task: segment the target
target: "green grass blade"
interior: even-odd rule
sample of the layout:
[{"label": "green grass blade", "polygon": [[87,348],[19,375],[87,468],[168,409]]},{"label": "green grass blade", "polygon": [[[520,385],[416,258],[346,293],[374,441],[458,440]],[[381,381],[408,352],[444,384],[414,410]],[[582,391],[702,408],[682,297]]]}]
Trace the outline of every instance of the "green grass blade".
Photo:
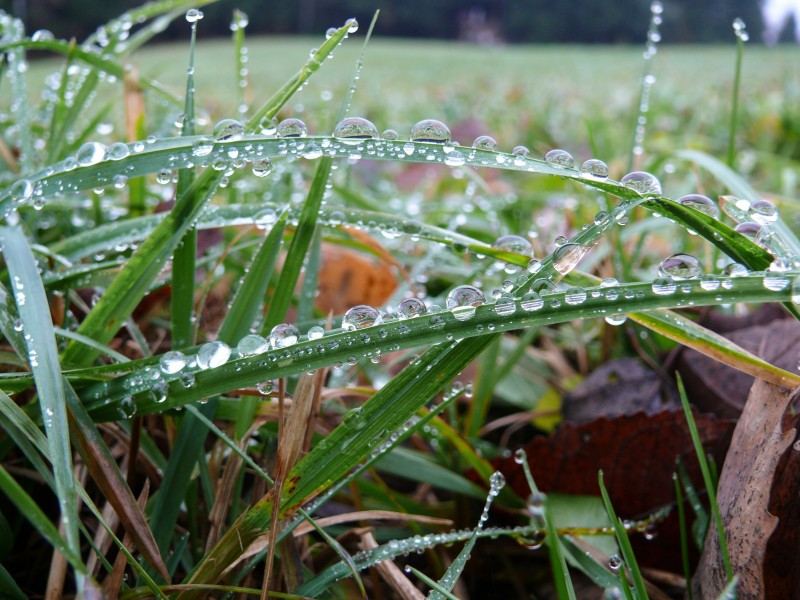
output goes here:
[{"label": "green grass blade", "polygon": [[249,333],[252,326],[261,312],[267,290],[277,259],[282,244],[288,213],[284,212],[280,215],[267,234],[247,269],[218,333],[218,339],[232,345]]},{"label": "green grass blade", "polygon": [[[78,532],[78,514],[67,415],[65,394],[48,302],[35,259],[24,235],[17,229],[4,227],[0,229],[0,237],[14,295],[24,329],[30,367],[35,381],[53,467],[60,512],[69,546],[74,556],[80,556],[80,544]],[[77,587],[82,588],[80,577]]]},{"label": "green grass blade", "polygon": [[576,600],[575,590],[570,576],[565,557],[562,551],[557,531],[553,523],[552,518],[545,502],[545,506],[543,510],[543,517],[547,534],[547,544],[554,581],[559,600]]},{"label": "green grass blade", "polygon": [[[603,500],[610,518],[615,529],[616,535],[625,564],[630,574],[633,584],[633,589],[637,600],[646,600],[648,597],[645,585],[629,539],[627,531],[622,520],[617,517],[612,505],[603,481],[603,473],[601,469],[598,474],[598,481]],[[623,574],[623,569],[620,569],[621,584],[626,587],[628,584]]]},{"label": "green grass blade", "polygon": [[691,571],[688,541],[686,518],[680,479],[677,473],[673,473],[673,478],[676,496],[676,500],[680,538],[680,542],[682,565],[685,579],[687,583],[686,589],[687,600],[693,600],[693,596],[691,583]]},{"label": "green grass blade", "polygon": [[478,498],[485,498],[485,489],[443,466],[437,464],[423,455],[406,448],[397,448],[382,459],[377,468],[381,471],[416,481],[428,483],[456,494]]},{"label": "green grass blade", "polygon": [[[728,167],[733,169],[735,165],[735,144],[738,115],[741,80],[742,62],[745,41],[736,25],[741,22],[738,18],[734,23],[734,28],[737,40],[736,49],[736,58],[732,91],[731,115],[728,139],[727,162]],[[742,28],[744,27],[742,22]]]},{"label": "green grass blade", "polygon": [[320,207],[325,193],[333,162],[330,157],[324,157],[320,160],[292,240],[288,248],[286,256],[266,318],[262,328],[262,334],[268,334],[270,330],[284,319],[292,298],[308,250],[314,237]]},{"label": "green grass blade", "polygon": [[442,585],[412,566],[406,564],[405,571],[414,575],[431,588],[431,593],[427,598],[431,598],[431,594],[435,593],[440,597],[446,598],[449,600],[460,600],[451,591],[446,589]]},{"label": "green grass blade", "polygon": [[9,572],[0,564],[0,589],[3,589],[5,594],[7,594],[9,600],[27,600],[28,596],[21,590]]},{"label": "green grass blade", "polygon": [[676,373],[679,393],[696,454],[701,470],[708,495],[711,512],[716,528],[717,538],[729,584],[734,580],[734,574],[729,553],[725,531],[716,496],[716,488],[713,483],[711,475],[697,428],[681,378]]}]

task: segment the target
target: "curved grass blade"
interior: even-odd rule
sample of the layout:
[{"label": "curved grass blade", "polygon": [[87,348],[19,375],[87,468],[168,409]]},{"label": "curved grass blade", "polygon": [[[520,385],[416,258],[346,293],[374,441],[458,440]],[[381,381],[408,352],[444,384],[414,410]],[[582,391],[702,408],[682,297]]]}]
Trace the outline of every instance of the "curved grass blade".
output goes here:
[{"label": "curved grass blade", "polygon": [[[72,453],[70,445],[65,393],[49,306],[36,262],[27,240],[20,230],[3,226],[0,230],[0,237],[15,299],[25,334],[28,360],[33,374],[52,461],[60,512],[70,550],[73,556],[80,556],[80,544],[78,530],[77,492],[73,475]],[[82,577],[77,577],[78,588],[82,589]]]}]

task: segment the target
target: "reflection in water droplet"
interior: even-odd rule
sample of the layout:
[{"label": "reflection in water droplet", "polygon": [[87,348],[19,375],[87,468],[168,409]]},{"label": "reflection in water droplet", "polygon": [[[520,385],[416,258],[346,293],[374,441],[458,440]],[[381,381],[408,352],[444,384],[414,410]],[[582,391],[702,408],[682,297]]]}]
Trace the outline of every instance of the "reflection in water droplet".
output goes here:
[{"label": "reflection in water droplet", "polygon": [[554,149],[547,152],[544,157],[546,162],[554,167],[563,168],[574,168],[574,157],[568,152],[561,149]]},{"label": "reflection in water droplet", "polygon": [[295,138],[304,137],[307,135],[308,131],[306,124],[301,120],[296,118],[287,118],[278,123],[276,131],[278,137],[287,138]]},{"label": "reflection in water droplet", "polygon": [[214,128],[214,140],[222,142],[230,142],[242,139],[244,132],[244,126],[239,121],[232,119],[223,119],[216,124]]},{"label": "reflection in water droplet", "polygon": [[299,333],[296,327],[290,324],[279,324],[273,327],[269,335],[269,342],[271,347],[275,349],[285,348],[293,345],[297,343],[299,337]]},{"label": "reflection in water droplet", "polygon": [[688,254],[679,253],[670,256],[662,260],[659,267],[658,272],[660,276],[670,278],[674,280],[684,280],[697,278],[701,276],[703,272],[702,266],[697,258]]},{"label": "reflection in water droplet", "polygon": [[226,363],[230,357],[231,351],[230,347],[226,343],[215,341],[204,344],[199,348],[196,360],[199,368],[203,370],[218,367]]},{"label": "reflection in water droplet", "polygon": [[349,309],[344,315],[342,321],[342,328],[348,331],[351,331],[381,324],[383,321],[379,311],[371,306],[365,305],[358,305]]},{"label": "reflection in water droplet", "polygon": [[660,295],[669,295],[674,293],[677,289],[677,285],[670,278],[664,277],[659,277],[654,280],[652,284],[652,290],[655,294]]},{"label": "reflection in water droplet", "polygon": [[174,374],[180,372],[187,364],[186,358],[183,353],[176,351],[170,351],[162,355],[159,364],[160,370],[165,374]]},{"label": "reflection in water droplet", "polygon": [[469,320],[474,314],[475,308],[485,303],[485,298],[482,292],[476,287],[469,285],[462,285],[451,290],[446,299],[446,307],[453,312],[454,317],[460,320]]},{"label": "reflection in water droplet", "polygon": [[662,193],[662,188],[659,180],[652,174],[642,171],[634,171],[626,175],[621,179],[621,183],[625,186],[636,191],[640,194],[645,196],[650,195],[656,195],[660,196]]},{"label": "reflection in water droplet", "polygon": [[400,319],[405,319],[420,316],[425,314],[427,310],[423,301],[417,298],[411,297],[413,298],[407,298],[400,302],[397,308],[397,313]]},{"label": "reflection in water droplet", "polygon": [[609,173],[608,166],[602,160],[596,159],[589,159],[582,164],[580,170],[584,177],[588,177],[594,179],[602,180],[607,178]]},{"label": "reflection in water droplet", "polygon": [[764,225],[776,222],[778,218],[778,209],[773,203],[767,200],[761,199],[751,203],[749,210],[749,217],[757,223]]},{"label": "reflection in water droplet", "polygon": [[472,147],[479,150],[496,151],[497,147],[497,143],[495,139],[490,136],[486,135],[481,135],[473,141]]},{"label": "reflection in water droplet", "polygon": [[572,271],[579,262],[588,251],[588,248],[576,243],[567,243],[556,248],[553,254],[553,268],[560,273],[564,275]]},{"label": "reflection in water droplet", "polygon": [[700,194],[688,194],[678,199],[677,202],[682,205],[686,206],[705,214],[713,218],[719,218],[719,209],[712,199]]},{"label": "reflection in water droplet", "polygon": [[451,135],[449,128],[443,123],[434,119],[425,119],[415,124],[412,128],[410,134],[411,141],[418,142],[446,143],[450,141]]},{"label": "reflection in water droplet", "polygon": [[237,352],[241,357],[251,356],[265,352],[269,349],[269,344],[267,340],[261,336],[256,334],[250,334],[242,338],[237,345]]},{"label": "reflection in water droplet", "polygon": [[334,137],[349,140],[357,140],[374,139],[378,137],[378,131],[375,125],[369,120],[359,117],[348,117],[339,122],[335,128],[333,134]]}]

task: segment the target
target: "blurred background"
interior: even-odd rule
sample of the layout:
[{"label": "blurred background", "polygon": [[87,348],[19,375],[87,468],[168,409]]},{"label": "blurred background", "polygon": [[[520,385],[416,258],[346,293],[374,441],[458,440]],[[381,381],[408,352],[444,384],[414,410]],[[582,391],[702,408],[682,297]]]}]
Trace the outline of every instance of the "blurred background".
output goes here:
[{"label": "blurred background", "polygon": [[[225,0],[202,8],[207,17],[200,31],[203,36],[229,35],[226,27],[233,9],[238,8],[249,14],[249,34],[315,34],[351,16],[367,24],[376,8],[382,10],[376,33],[382,37],[424,38],[458,40],[483,44],[532,43],[616,44],[642,42],[650,14],[650,0],[635,0],[554,2],[550,0],[489,0],[475,1],[453,0],[400,0],[381,2],[370,0],[299,0],[292,2],[270,2],[266,11],[264,0]],[[733,37],[731,22],[736,16],[746,21],[753,40],[771,44],[800,39],[800,0],[663,0],[664,9],[661,35],[665,43],[704,43],[729,42]],[[28,32],[46,28],[59,37],[83,39],[100,24],[143,2],[138,0],[0,0],[0,8],[24,19]],[[185,35],[184,28],[173,27],[164,32],[165,39]]]}]

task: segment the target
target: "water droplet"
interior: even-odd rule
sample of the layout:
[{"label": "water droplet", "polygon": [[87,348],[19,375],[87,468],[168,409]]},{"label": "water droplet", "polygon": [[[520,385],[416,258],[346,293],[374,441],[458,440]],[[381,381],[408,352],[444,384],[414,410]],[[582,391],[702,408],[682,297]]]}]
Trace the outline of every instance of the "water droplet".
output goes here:
[{"label": "water droplet", "polygon": [[381,135],[382,139],[389,141],[395,141],[400,137],[397,131],[393,129],[385,129]]},{"label": "water droplet", "polygon": [[587,297],[587,293],[583,288],[577,287],[571,287],[566,290],[564,300],[567,304],[572,305],[577,305],[581,304],[585,301]]},{"label": "water droplet", "polygon": [[746,221],[735,226],[735,231],[749,238],[754,241],[758,239],[763,227],[761,224],[750,221]]},{"label": "water droplet", "polygon": [[655,294],[660,295],[669,295],[674,293],[677,289],[677,285],[669,278],[665,277],[661,277],[655,279],[652,284],[652,290]]},{"label": "water droplet", "polygon": [[272,171],[273,167],[271,160],[268,158],[261,158],[253,161],[252,166],[252,171],[255,176],[260,177],[265,177],[269,175]]},{"label": "water droplet", "polygon": [[288,118],[281,121],[277,126],[276,132],[278,137],[287,138],[292,138],[305,137],[308,132],[306,124],[302,120],[295,118]]},{"label": "water droplet", "polygon": [[416,123],[412,128],[410,134],[410,139],[415,142],[448,143],[452,137],[449,128],[443,123],[434,119],[426,119]]},{"label": "water droplet", "polygon": [[28,200],[33,195],[34,189],[34,185],[30,180],[24,179],[20,179],[14,183],[14,184],[11,188],[11,196],[13,201],[18,202],[23,202]]},{"label": "water droplet", "polygon": [[378,131],[375,125],[369,120],[359,117],[348,117],[339,122],[334,129],[333,136],[341,139],[354,141],[358,144],[361,140],[370,139],[374,139],[378,137]]},{"label": "water droplet", "polygon": [[514,451],[514,462],[517,464],[522,465],[527,459],[526,451],[522,448],[520,448]]},{"label": "water droplet", "polygon": [[715,275],[711,274],[707,274],[701,277],[700,286],[703,289],[707,291],[713,291],[717,290],[720,286],[720,281]]},{"label": "water droplet", "polygon": [[517,235],[504,235],[496,239],[492,245],[493,248],[501,251],[519,254],[526,256],[531,256],[532,252],[532,244],[526,239]]},{"label": "water droplet", "polygon": [[397,308],[397,315],[402,319],[412,318],[426,314],[427,310],[423,301],[417,298],[411,297],[413,298],[407,298],[400,302]]},{"label": "water droplet", "polygon": [[505,478],[501,472],[495,471],[490,477],[490,490],[497,492],[505,486],[506,482]]},{"label": "water droplet", "polygon": [[730,263],[723,268],[723,274],[733,278],[746,276],[750,273],[744,265],[737,263]]},{"label": "water droplet", "polygon": [[352,18],[348,20],[347,25],[349,25],[348,29],[348,33],[354,33],[358,31],[359,24],[358,23],[356,19]]},{"label": "water droplet", "polygon": [[217,341],[204,344],[199,348],[197,356],[197,366],[202,370],[219,367],[227,362],[231,354],[231,349],[227,344]]},{"label": "water droplet", "polygon": [[456,150],[451,150],[445,153],[444,163],[449,166],[460,166],[464,165],[466,161],[464,155],[460,151]]},{"label": "water droplet", "polygon": [[608,565],[611,570],[616,571],[622,566],[622,561],[620,557],[616,555],[613,555],[609,558]]},{"label": "water droplet", "polygon": [[528,273],[533,274],[537,273],[542,269],[542,265],[540,260],[534,258],[529,261],[526,268]]},{"label": "water droplet", "polygon": [[234,119],[221,119],[215,126],[213,131],[214,139],[220,142],[229,142],[241,140],[244,134],[244,126],[238,121]]},{"label": "water droplet", "polygon": [[383,321],[380,312],[376,309],[367,305],[357,305],[346,311],[342,320],[342,328],[348,331],[352,331],[376,325],[380,325]]},{"label": "water droplet", "polygon": [[547,152],[544,158],[546,162],[552,166],[560,168],[574,168],[574,157],[568,152],[561,149],[554,149]]},{"label": "water droplet", "polygon": [[563,275],[571,272],[588,251],[588,248],[576,243],[567,243],[553,250],[553,268]]},{"label": "water droplet", "polygon": [[751,219],[757,223],[764,225],[776,222],[778,218],[778,209],[773,203],[767,200],[761,199],[751,203],[748,214]]},{"label": "water droplet", "polygon": [[719,218],[719,209],[712,199],[700,194],[688,194],[676,200],[680,204],[691,208],[716,219]]},{"label": "water droplet", "polygon": [[279,324],[273,327],[269,335],[269,342],[271,347],[275,349],[285,348],[293,345],[298,342],[299,333],[296,327],[290,324]]},{"label": "water droplet", "polygon": [[114,161],[121,160],[129,156],[130,152],[127,144],[120,142],[116,142],[109,147],[108,152],[108,158]]},{"label": "water droplet", "polygon": [[275,385],[273,380],[268,380],[257,383],[256,387],[260,394],[264,395],[268,395],[275,389]]},{"label": "water droplet", "polygon": [[615,313],[617,314],[605,315],[604,320],[610,325],[615,326],[619,326],[625,323],[627,319],[627,315],[623,313]]},{"label": "water droplet", "polygon": [[679,253],[670,256],[662,260],[659,267],[658,272],[660,276],[670,278],[678,281],[698,278],[702,275],[703,271],[701,264],[697,258],[688,254]]},{"label": "water droplet", "polygon": [[476,138],[473,142],[472,147],[479,150],[492,151],[496,151],[497,147],[497,143],[495,139],[490,136],[486,135],[481,135]]},{"label": "water droplet", "polygon": [[762,281],[764,288],[776,292],[784,290],[789,286],[790,282],[789,278],[783,275],[771,274],[766,274]]},{"label": "water droplet", "polygon": [[601,160],[597,159],[588,159],[581,166],[580,171],[584,177],[601,180],[608,178],[609,170],[607,164]]},{"label": "water droplet", "polygon": [[326,39],[330,39],[337,31],[336,27],[331,27],[326,30]]},{"label": "water droplet", "polygon": [[516,305],[513,298],[509,296],[504,295],[497,300],[495,304],[495,311],[498,315],[503,316],[507,316],[513,314],[516,310]]},{"label": "water droplet", "polygon": [[260,354],[269,350],[269,342],[263,337],[256,334],[250,334],[242,338],[237,345],[237,352],[240,356],[245,357]]},{"label": "water droplet", "polygon": [[476,287],[469,285],[462,285],[451,290],[446,299],[446,305],[447,309],[452,311],[454,317],[459,320],[467,320],[473,317],[477,306],[484,304],[485,300],[484,294]]},{"label": "water droplet", "polygon": [[160,370],[165,374],[174,374],[179,372],[186,366],[187,362],[185,355],[179,351],[170,351],[161,356],[159,363]]},{"label": "water droplet", "polygon": [[642,171],[634,171],[626,175],[621,179],[621,183],[625,186],[637,192],[642,195],[655,195],[660,196],[662,193],[662,188],[659,180],[652,174]]},{"label": "water droplet", "polygon": [[325,329],[320,326],[313,326],[307,331],[307,336],[309,340],[317,340],[323,337],[325,333]]},{"label": "water droplet", "polygon": [[529,292],[524,294],[521,300],[520,305],[523,310],[530,312],[534,311],[539,310],[544,306],[544,302],[537,292]]},{"label": "water droplet", "polygon": [[195,8],[192,8],[186,11],[185,17],[187,22],[191,23],[195,23],[203,18],[203,12]]},{"label": "water droplet", "polygon": [[[519,145],[514,147],[512,151],[512,155],[519,159],[523,159],[527,158],[530,152],[528,148],[522,145]],[[524,163],[524,159],[520,162]]]},{"label": "water droplet", "polygon": [[82,166],[87,166],[96,164],[103,160],[106,153],[106,149],[104,145],[97,142],[86,142],[78,150],[76,154],[77,163]]}]

